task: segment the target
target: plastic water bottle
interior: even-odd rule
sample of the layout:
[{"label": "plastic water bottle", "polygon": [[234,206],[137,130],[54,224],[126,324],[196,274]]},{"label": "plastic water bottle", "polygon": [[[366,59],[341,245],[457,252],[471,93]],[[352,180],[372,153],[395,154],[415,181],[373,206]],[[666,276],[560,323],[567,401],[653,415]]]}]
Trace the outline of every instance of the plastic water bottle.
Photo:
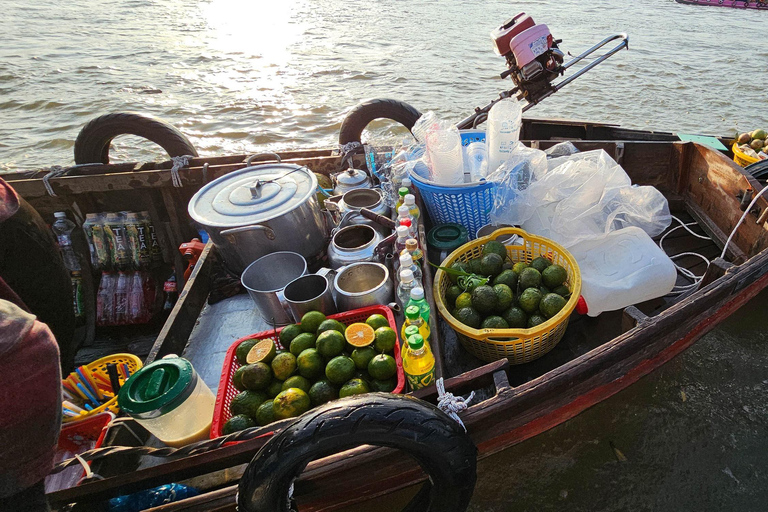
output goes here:
[{"label": "plastic water bottle", "polygon": [[63,258],[65,266],[70,272],[82,270],[76,254],[72,246],[72,233],[76,226],[73,222],[66,218],[66,212],[55,212],[54,216],[56,219],[52,226],[52,230],[56,236]]},{"label": "plastic water bottle", "polygon": [[409,229],[409,238],[415,238],[417,233],[416,223],[415,223],[413,218],[410,215],[408,207],[404,204],[398,208],[398,220],[397,218],[398,225],[406,225]]},{"label": "plastic water bottle", "polygon": [[412,194],[413,192],[413,188],[411,179],[406,177],[402,179],[401,184],[401,188],[405,188],[408,189],[408,194]]},{"label": "plastic water bottle", "polygon": [[410,299],[406,307],[414,306],[418,307],[421,317],[428,325],[431,313],[431,309],[424,295],[424,289],[421,287],[415,287],[411,290]]},{"label": "plastic water bottle", "polygon": [[410,293],[413,288],[419,284],[415,281],[413,272],[409,269],[401,269],[399,273],[399,282],[396,293],[400,304],[404,307],[410,299]]},{"label": "plastic water bottle", "polygon": [[503,161],[507,160],[519,140],[519,134],[522,123],[522,107],[516,98],[506,98],[497,102],[491,109],[488,116],[487,137],[488,174],[494,172]]},{"label": "plastic water bottle", "polygon": [[431,331],[428,323],[424,321],[420,314],[418,306],[408,306],[405,310],[405,320],[401,330],[401,339],[406,340],[413,334],[419,334],[426,340],[430,340]]},{"label": "plastic water bottle", "polygon": [[421,266],[423,259],[423,251],[419,248],[417,240],[413,238],[406,239],[405,250],[400,251],[401,255],[406,253],[410,254],[415,264]]},{"label": "plastic water bottle", "polygon": [[101,276],[101,280],[98,291],[97,296],[96,324],[102,326],[114,325],[115,321],[115,303],[114,303],[117,280],[117,275],[104,271]]},{"label": "plastic water bottle", "polygon": [[406,249],[406,242],[410,237],[409,228],[406,226],[398,226],[395,230],[397,234],[397,238],[395,242],[395,248],[396,254],[400,254],[404,250]]},{"label": "plastic water bottle", "polygon": [[404,205],[408,206],[410,216],[414,225],[418,227],[418,221],[420,217],[420,210],[416,203],[414,194],[406,194],[404,201]]},{"label": "plastic water bottle", "polygon": [[673,262],[654,242],[648,234],[640,228],[632,226],[611,232],[599,239],[585,240],[570,247],[569,251],[578,263],[581,272],[582,286],[581,294],[588,309],[587,314],[594,317],[605,311],[617,310],[641,302],[662,296],[672,291],[676,281],[677,273]]},{"label": "plastic water bottle", "polygon": [[410,253],[402,253],[399,258],[400,269],[409,269],[413,272],[414,278],[418,282],[419,286],[421,286],[423,275],[422,270],[419,265],[415,264]]},{"label": "plastic water bottle", "polygon": [[104,218],[102,214],[88,213],[82,226],[89,246],[91,259],[91,263],[94,269],[99,270],[109,270],[111,267],[109,244],[105,234],[104,225]]},{"label": "plastic water bottle", "polygon": [[124,272],[119,272],[114,297],[114,325],[125,325],[128,321],[128,295],[130,283],[128,274]]},{"label": "plastic water bottle", "polygon": [[403,369],[412,390],[420,389],[430,385],[434,382],[435,360],[428,343],[420,334],[414,334],[407,339],[407,348],[404,354],[403,361]]},{"label": "plastic water bottle", "polygon": [[408,194],[410,193],[410,189],[404,186],[401,186],[398,190],[398,199],[395,207],[396,211],[404,204],[404,197]]},{"label": "plastic water bottle", "polygon": [[147,321],[144,307],[145,303],[143,281],[141,272],[133,272],[130,276],[130,283],[128,295],[127,314],[127,322],[131,324],[142,323]]}]

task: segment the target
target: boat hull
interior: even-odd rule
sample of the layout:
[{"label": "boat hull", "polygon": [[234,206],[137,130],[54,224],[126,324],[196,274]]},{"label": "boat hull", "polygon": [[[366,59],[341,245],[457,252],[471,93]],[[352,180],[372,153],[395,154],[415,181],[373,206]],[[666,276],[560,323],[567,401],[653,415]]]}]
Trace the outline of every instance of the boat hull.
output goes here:
[{"label": "boat hull", "polygon": [[738,9],[768,10],[768,3],[764,2],[744,0],[676,0],[677,3],[692,5],[703,5],[721,7],[726,7]]}]

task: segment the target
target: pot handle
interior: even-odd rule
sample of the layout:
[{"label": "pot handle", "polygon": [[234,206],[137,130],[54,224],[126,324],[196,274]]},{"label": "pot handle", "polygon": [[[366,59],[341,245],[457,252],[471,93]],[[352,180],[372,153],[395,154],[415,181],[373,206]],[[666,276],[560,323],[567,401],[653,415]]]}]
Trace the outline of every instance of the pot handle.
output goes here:
[{"label": "pot handle", "polygon": [[245,161],[246,165],[251,166],[253,161],[257,159],[257,158],[261,158],[269,156],[271,157],[279,163],[281,163],[281,159],[279,155],[275,153],[269,152],[264,152],[266,153],[261,153],[248,156]]},{"label": "pot handle", "polygon": [[226,237],[230,239],[230,241],[234,242],[234,235],[240,233],[252,231],[264,231],[266,237],[270,240],[274,240],[276,236],[274,232],[271,228],[262,225],[256,224],[255,225],[251,225],[228,229],[221,232],[220,231],[220,235]]}]

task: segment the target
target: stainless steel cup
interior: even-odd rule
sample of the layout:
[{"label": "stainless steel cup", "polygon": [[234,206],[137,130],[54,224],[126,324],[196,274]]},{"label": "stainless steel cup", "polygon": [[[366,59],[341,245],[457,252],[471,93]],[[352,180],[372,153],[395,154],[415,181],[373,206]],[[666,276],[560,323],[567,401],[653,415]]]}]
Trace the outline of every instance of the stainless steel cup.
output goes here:
[{"label": "stainless steel cup", "polygon": [[285,301],[297,324],[300,321],[303,315],[310,311],[319,311],[326,315],[330,315],[337,312],[336,306],[332,294],[332,287],[328,280],[324,276],[315,274],[301,276],[294,280],[285,287],[284,292]]},{"label": "stainless steel cup", "polygon": [[286,285],[307,272],[307,263],[303,256],[297,253],[285,251],[280,251],[263,256],[252,263],[246,268],[241,277],[241,282],[254,302],[260,315],[269,323],[273,325],[285,325],[291,323],[291,317],[284,303],[284,289]]},{"label": "stainless steel cup", "polygon": [[337,306],[340,311],[345,311],[375,305],[385,305],[393,301],[394,285],[390,277],[390,273],[385,265],[371,262],[359,262],[338,269],[334,282]]}]

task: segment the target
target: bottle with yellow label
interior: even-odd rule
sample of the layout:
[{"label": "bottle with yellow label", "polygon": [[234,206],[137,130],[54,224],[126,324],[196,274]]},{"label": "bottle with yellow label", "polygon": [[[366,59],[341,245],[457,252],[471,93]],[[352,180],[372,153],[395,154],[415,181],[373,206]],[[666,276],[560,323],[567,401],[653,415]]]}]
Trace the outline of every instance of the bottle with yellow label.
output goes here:
[{"label": "bottle with yellow label", "polygon": [[403,357],[403,369],[412,390],[420,389],[431,385],[434,381],[435,363],[435,359],[427,343],[422,336],[418,334],[414,334],[408,338],[406,351]]},{"label": "bottle with yellow label", "polygon": [[409,336],[406,331],[409,326],[414,326],[418,328],[418,332],[428,343],[431,333],[429,325],[424,320],[421,315],[421,309],[416,305],[412,305],[405,308],[405,321],[401,330],[401,340],[407,340]]}]

